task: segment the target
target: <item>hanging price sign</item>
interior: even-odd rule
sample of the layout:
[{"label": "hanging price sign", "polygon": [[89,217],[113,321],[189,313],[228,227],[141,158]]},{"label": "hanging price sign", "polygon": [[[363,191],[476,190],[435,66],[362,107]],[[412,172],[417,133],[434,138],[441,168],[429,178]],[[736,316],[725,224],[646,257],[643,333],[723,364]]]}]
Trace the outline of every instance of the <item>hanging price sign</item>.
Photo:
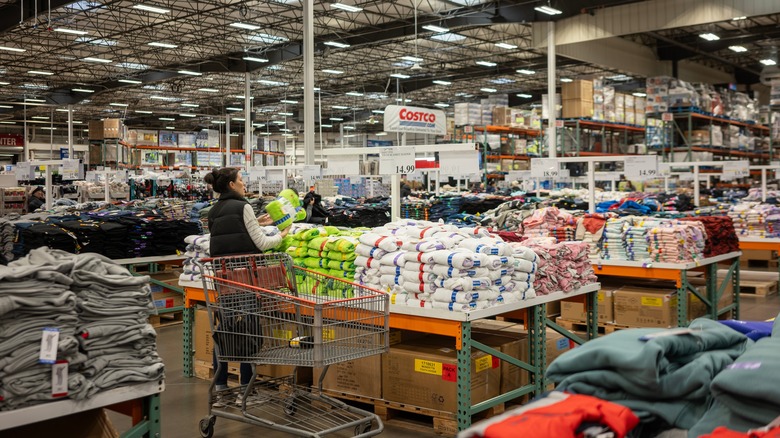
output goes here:
[{"label": "hanging price sign", "polygon": [[750,176],[749,169],[749,162],[741,160],[739,161],[725,161],[723,164],[723,171],[724,177],[734,179],[741,178],[745,178]]},{"label": "hanging price sign", "polygon": [[343,175],[347,176],[352,175],[360,175],[359,161],[357,156],[330,156],[328,159],[327,168],[323,169],[323,173],[326,175]]},{"label": "hanging price sign", "polygon": [[560,169],[560,164],[557,159],[541,158],[531,158],[531,177],[546,179],[568,177],[569,173],[568,169],[564,170]]},{"label": "hanging price sign", "polygon": [[659,177],[657,156],[652,155],[650,156],[633,156],[625,158],[625,164],[624,173],[627,179],[632,180],[641,180],[654,179]]},{"label": "hanging price sign", "polygon": [[459,176],[479,173],[479,151],[451,151],[447,152],[443,151],[439,153],[439,169],[443,176]]},{"label": "hanging price sign", "polygon": [[408,174],[412,173],[416,170],[415,165],[415,153],[413,147],[391,147],[380,149],[380,166],[379,171],[380,175]]}]

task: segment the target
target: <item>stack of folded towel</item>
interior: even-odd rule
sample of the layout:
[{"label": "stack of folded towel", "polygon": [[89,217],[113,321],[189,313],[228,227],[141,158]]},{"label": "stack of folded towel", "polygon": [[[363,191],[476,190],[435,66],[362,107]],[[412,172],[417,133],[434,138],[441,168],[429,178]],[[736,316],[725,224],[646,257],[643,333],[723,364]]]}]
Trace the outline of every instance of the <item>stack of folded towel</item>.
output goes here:
[{"label": "stack of folded towel", "polygon": [[210,233],[203,235],[193,235],[187,236],[184,240],[187,245],[186,250],[184,254],[185,258],[183,265],[183,273],[179,276],[180,281],[189,282],[202,282],[201,273],[199,264],[201,259],[210,258]]}]

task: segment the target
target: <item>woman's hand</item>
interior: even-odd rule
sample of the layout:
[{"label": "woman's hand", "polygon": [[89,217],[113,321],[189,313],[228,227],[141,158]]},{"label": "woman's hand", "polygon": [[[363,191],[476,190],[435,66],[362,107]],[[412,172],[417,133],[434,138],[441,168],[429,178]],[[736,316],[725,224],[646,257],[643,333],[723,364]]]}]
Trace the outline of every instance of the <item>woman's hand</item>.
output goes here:
[{"label": "woman's hand", "polygon": [[291,227],[288,227],[281,231],[281,234],[282,238],[286,237],[289,232],[290,228]]},{"label": "woman's hand", "polygon": [[268,226],[273,224],[273,220],[270,218],[269,214],[264,214],[257,218],[257,220],[259,225],[262,226]]}]

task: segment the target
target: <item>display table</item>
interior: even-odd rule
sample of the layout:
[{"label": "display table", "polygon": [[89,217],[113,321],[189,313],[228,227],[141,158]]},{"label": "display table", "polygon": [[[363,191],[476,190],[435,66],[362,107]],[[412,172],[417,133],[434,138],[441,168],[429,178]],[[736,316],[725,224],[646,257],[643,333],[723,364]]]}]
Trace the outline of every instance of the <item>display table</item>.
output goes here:
[{"label": "display table", "polygon": [[[544,295],[518,302],[465,313],[434,309],[427,309],[396,305],[391,305],[389,323],[390,328],[440,335],[454,338],[457,351],[458,367],[457,380],[459,388],[457,417],[459,431],[471,426],[471,416],[505,402],[530,393],[541,394],[546,386],[544,376],[546,365],[546,328],[550,327],[576,342],[581,343],[585,341],[548,320],[546,313],[546,303],[579,296],[585,296],[590,320],[588,338],[595,337],[597,332],[596,324],[597,306],[596,294],[600,288],[600,283],[593,283],[573,292],[565,293],[561,292]],[[519,367],[530,373],[530,384],[471,406],[471,349],[482,351],[509,364]],[[529,363],[522,362],[482,343],[473,340],[471,336],[471,322],[479,320],[519,312],[526,311],[524,319],[529,341]],[[193,376],[192,350],[194,311],[196,303],[205,303],[206,297],[203,288],[185,287],[185,299],[183,344],[185,377]],[[215,292],[209,290],[209,300],[216,300]]]},{"label": "display table", "polygon": [[[741,250],[775,251],[780,253],[780,238],[743,237],[740,237],[739,242],[739,246]],[[780,276],[780,262],[778,265],[778,272]]]},{"label": "display table", "polygon": [[[644,279],[658,279],[675,281],[678,294],[677,306],[678,326],[683,327],[688,325],[687,309],[688,293],[692,293],[707,306],[707,316],[715,320],[721,315],[731,311],[731,318],[739,319],[739,258],[742,252],[732,252],[726,254],[685,263],[649,263],[620,260],[598,260],[593,262],[593,268],[597,276],[611,276]],[[706,283],[706,296],[702,296],[699,292],[688,280],[688,271],[704,273]],[[718,309],[717,304],[729,282],[733,285],[733,303],[723,309]],[[722,283],[718,279],[718,263],[728,263],[729,267]]]},{"label": "display table", "polygon": [[132,385],[118,388],[98,393],[86,400],[74,400],[66,399],[14,410],[0,412],[0,430],[10,429],[99,408],[107,408],[132,417],[133,428],[120,435],[124,438],[157,437],[161,436],[160,394],[165,390],[164,381]]}]

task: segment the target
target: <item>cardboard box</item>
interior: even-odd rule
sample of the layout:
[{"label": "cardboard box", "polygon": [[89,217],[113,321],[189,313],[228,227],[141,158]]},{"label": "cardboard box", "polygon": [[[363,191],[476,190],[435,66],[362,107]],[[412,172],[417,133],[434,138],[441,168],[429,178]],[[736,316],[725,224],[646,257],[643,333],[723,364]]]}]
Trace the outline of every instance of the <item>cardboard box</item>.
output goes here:
[{"label": "cardboard box", "polygon": [[[389,352],[382,357],[382,374],[383,398],[387,400],[441,411],[452,412],[457,411],[457,351],[452,344],[452,339],[435,336],[431,336],[391,347]],[[484,353],[474,350],[471,356],[471,405],[496,397],[499,393],[501,373],[499,361]]]},{"label": "cardboard box", "polygon": [[562,89],[562,96],[564,100],[577,99],[581,99],[589,101],[593,101],[593,82],[589,80],[576,80],[569,83],[562,83],[561,87]]},{"label": "cardboard box", "polygon": [[677,327],[677,290],[663,290],[644,288],[633,286],[625,286],[613,293],[614,300],[615,320],[617,324],[634,327]]},{"label": "cardboard box", "polygon": [[[602,289],[597,293],[598,322],[614,322],[613,294],[614,289]],[[587,318],[584,302],[576,299],[565,299],[561,301],[561,317],[568,320],[585,322]]]},{"label": "cardboard box", "polygon": [[741,260],[755,260],[776,261],[778,257],[777,256],[777,252],[773,251],[765,250],[742,250]]},{"label": "cardboard box", "polygon": [[89,140],[104,140],[104,134],[103,121],[88,121],[88,130]]},{"label": "cardboard box", "polygon": [[593,117],[593,103],[591,100],[575,99],[565,99],[563,102],[563,118],[588,118]]},{"label": "cardboard box", "polygon": [[[501,352],[511,357],[516,358],[524,362],[528,362],[528,344],[527,335],[511,336],[511,333],[497,333],[493,331],[488,332],[472,331],[472,339],[484,344]],[[501,361],[501,370],[500,393],[503,394],[528,384],[530,380],[528,372],[516,366]]]},{"label": "cardboard box", "polygon": [[498,106],[493,109],[492,116],[492,124],[502,126],[509,126],[512,122],[512,111],[509,107]]},{"label": "cardboard box", "polygon": [[103,135],[105,139],[113,139],[122,138],[124,131],[124,127],[123,122],[119,119],[106,119],[102,121],[103,125]]},{"label": "cardboard box", "polygon": [[21,437],[25,436],[34,437],[56,436],[63,438],[116,438],[120,436],[104,409],[94,409],[28,425],[3,431],[3,437]]},{"label": "cardboard box", "polygon": [[206,309],[195,309],[195,318],[193,342],[194,352],[194,359],[210,363],[212,362],[214,343],[211,334],[209,319]]},{"label": "cardboard box", "polygon": [[[733,302],[733,284],[729,282],[723,292],[718,302],[718,310],[722,309],[732,304]],[[695,286],[700,290],[702,294],[706,294],[706,281],[702,278],[689,278],[688,280],[691,284]],[[718,283],[722,283],[725,277],[718,275]],[[694,297],[697,301],[699,299]]]},{"label": "cardboard box", "polygon": [[184,298],[182,293],[171,288],[180,289],[178,285],[180,271],[170,271],[168,272],[158,273],[150,275],[151,278],[164,284],[150,283],[150,287],[152,292],[152,299],[157,309],[164,309],[183,306]]},{"label": "cardboard box", "polygon": [[546,361],[547,367],[558,357],[577,346],[577,344],[567,338],[554,330],[548,328],[546,335]]}]

